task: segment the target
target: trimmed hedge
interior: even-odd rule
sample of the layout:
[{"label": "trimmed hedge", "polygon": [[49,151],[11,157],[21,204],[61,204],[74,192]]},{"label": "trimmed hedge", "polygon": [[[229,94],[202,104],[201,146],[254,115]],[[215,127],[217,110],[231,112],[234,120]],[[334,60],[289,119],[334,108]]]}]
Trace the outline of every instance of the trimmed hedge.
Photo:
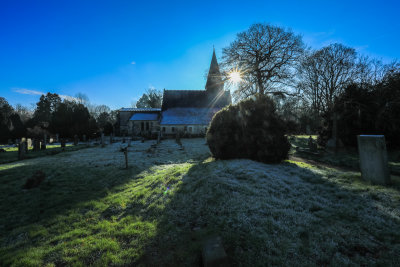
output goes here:
[{"label": "trimmed hedge", "polygon": [[249,99],[242,101],[235,105],[231,105],[223,109],[214,115],[206,136],[208,145],[213,156],[218,159],[224,159],[245,158],[268,163],[277,163],[287,158],[290,145],[285,135],[285,125],[283,120],[277,115],[275,105],[271,98],[264,96],[260,96],[255,99]]}]

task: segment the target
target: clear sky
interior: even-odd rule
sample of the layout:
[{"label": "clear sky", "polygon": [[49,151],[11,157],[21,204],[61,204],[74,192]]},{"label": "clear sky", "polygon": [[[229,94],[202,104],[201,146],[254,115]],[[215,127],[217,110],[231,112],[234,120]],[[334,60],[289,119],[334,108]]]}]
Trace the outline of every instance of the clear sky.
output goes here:
[{"label": "clear sky", "polygon": [[400,1],[314,1],[310,0],[286,1],[253,1],[249,0],[235,1],[98,1],[60,1],[36,1],[0,0],[0,96],[4,97],[13,105],[20,103],[27,106],[39,100],[38,92],[49,92],[70,96],[80,93],[87,94],[91,103],[108,105],[113,109],[130,106],[149,87],[160,89],[204,89],[206,73],[210,64],[213,44],[219,60],[222,55],[222,48],[228,46],[238,32],[245,31],[252,23],[265,22],[290,28],[295,32],[303,35],[303,42],[316,49],[337,41],[355,48],[358,52],[389,61],[400,58]]}]

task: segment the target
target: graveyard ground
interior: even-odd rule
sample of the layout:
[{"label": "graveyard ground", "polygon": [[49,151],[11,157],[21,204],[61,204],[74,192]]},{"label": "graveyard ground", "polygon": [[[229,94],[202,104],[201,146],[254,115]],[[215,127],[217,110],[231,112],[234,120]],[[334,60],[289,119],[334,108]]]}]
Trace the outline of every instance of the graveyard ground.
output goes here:
[{"label": "graveyard ground", "polygon": [[[375,186],[362,181],[358,172],[324,165],[309,164],[307,160],[297,160],[299,155],[281,164],[265,164],[248,160],[213,160],[203,139],[182,139],[183,149],[172,140],[165,140],[156,148],[150,147],[155,141],[133,142],[129,150],[129,168],[124,170],[124,155],[119,150],[121,143],[72,151],[0,165],[0,265],[30,266],[93,265],[165,265],[169,266],[200,265],[202,244],[210,236],[220,236],[230,263],[234,265],[286,265],[293,266],[334,265],[369,265],[400,266],[400,178],[392,175],[392,186]],[[36,170],[42,170],[46,177],[39,187],[27,190],[21,188]]]}]

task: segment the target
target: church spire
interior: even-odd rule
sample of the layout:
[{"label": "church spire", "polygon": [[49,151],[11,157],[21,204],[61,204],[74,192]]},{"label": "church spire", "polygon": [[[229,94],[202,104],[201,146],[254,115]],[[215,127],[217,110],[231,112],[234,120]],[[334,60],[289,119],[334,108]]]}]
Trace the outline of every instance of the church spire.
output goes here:
[{"label": "church spire", "polygon": [[213,93],[221,91],[223,91],[224,83],[223,85],[222,77],[220,73],[219,67],[216,56],[214,47],[213,49],[213,53],[209,71],[205,88],[207,92]]}]

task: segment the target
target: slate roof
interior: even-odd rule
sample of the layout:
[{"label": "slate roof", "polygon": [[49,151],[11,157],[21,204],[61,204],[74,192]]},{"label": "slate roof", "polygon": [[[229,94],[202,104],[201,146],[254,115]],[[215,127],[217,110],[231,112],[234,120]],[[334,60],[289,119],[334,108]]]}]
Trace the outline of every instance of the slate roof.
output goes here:
[{"label": "slate roof", "polygon": [[221,109],[219,108],[172,108],[162,112],[161,125],[208,125],[215,113]]},{"label": "slate roof", "polygon": [[161,111],[161,108],[122,108],[118,111],[122,111],[137,112],[157,112]]},{"label": "slate roof", "polygon": [[219,93],[210,93],[205,90],[164,90],[163,97],[162,111],[172,108],[221,108],[227,105],[231,104],[231,96],[229,91],[219,91]]},{"label": "slate roof", "polygon": [[129,120],[132,121],[154,121],[158,120],[158,113],[134,113]]}]

